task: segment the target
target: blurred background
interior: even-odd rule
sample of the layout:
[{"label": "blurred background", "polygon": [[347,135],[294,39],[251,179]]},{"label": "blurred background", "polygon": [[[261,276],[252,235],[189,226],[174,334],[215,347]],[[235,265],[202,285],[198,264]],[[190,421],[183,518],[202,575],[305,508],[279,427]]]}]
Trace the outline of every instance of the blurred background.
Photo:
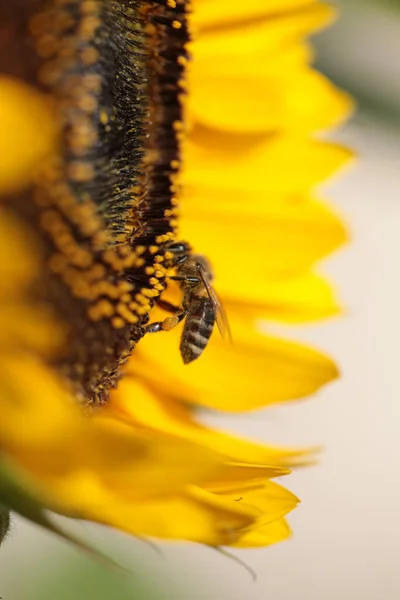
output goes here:
[{"label": "blurred background", "polygon": [[360,158],[358,166],[328,188],[327,194],[351,224],[353,243],[323,264],[323,269],[336,283],[346,307],[346,317],[285,333],[319,346],[338,359],[343,377],[312,399],[244,417],[209,417],[211,422],[265,442],[292,445],[322,444],[326,448],[321,465],[293,473],[286,483],[304,502],[289,518],[296,535],[289,541],[264,550],[244,551],[239,554],[259,575],[256,584],[244,569],[210,549],[185,545],[159,545],[160,554],[146,544],[117,533],[85,524],[75,524],[73,530],[107,552],[132,572],[126,576],[108,571],[63,542],[22,521],[15,524],[15,531],[0,553],[0,595],[5,600],[201,600],[338,600],[397,600],[400,596],[400,483],[400,364],[399,357],[400,287],[400,0],[341,0],[342,18],[336,25],[316,38],[319,68],[356,97],[360,109],[353,121],[335,136],[356,150]]}]

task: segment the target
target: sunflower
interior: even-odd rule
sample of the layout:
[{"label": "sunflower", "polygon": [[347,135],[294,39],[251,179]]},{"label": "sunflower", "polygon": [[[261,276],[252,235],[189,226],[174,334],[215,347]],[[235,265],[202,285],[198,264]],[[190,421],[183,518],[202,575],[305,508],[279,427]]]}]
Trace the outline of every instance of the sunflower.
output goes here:
[{"label": "sunflower", "polygon": [[[334,363],[320,352],[297,343],[261,333],[260,320],[300,323],[336,314],[339,308],[329,284],[313,270],[314,264],[342,244],[346,236],[342,222],[313,190],[349,160],[349,151],[314,135],[339,123],[351,109],[350,99],[309,66],[313,54],[305,38],[332,18],[332,8],[311,0],[260,1],[186,0],[17,0],[0,6],[0,156],[0,283],[0,499],[5,533],[10,509],[61,535],[47,511],[106,524],[136,535],[198,542],[213,546],[261,547],[287,538],[290,532],[284,516],[298,504],[296,496],[272,480],[309,459],[305,451],[263,446],[205,426],[198,418],[196,407],[240,413],[308,395],[338,376]],[[230,321],[232,344],[215,333],[208,339],[214,319],[221,320],[222,310],[211,286],[212,276],[207,257],[215,274],[215,286]],[[197,358],[184,366],[179,348],[186,331]],[[209,317],[208,330],[195,310],[193,302],[200,303]],[[198,271],[190,277],[190,265]]]}]

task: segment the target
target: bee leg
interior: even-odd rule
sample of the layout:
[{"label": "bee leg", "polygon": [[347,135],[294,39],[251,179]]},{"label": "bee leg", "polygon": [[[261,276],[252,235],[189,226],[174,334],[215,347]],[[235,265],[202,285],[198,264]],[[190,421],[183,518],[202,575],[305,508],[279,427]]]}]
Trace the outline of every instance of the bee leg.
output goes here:
[{"label": "bee leg", "polygon": [[145,333],[152,333],[162,331],[162,326],[163,322],[153,322],[155,323],[151,323],[146,326],[145,327]]},{"label": "bee leg", "polygon": [[166,317],[163,321],[156,322],[148,324],[145,328],[146,333],[152,333],[162,331],[169,331],[173,329],[177,325],[186,317],[187,312],[186,308],[180,312],[170,317]]},{"label": "bee leg", "polygon": [[196,284],[197,284],[201,283],[201,279],[200,279],[197,277],[177,276],[172,276],[168,278],[175,281],[183,281],[187,283]]},{"label": "bee leg", "polygon": [[168,251],[173,253],[175,254],[179,254],[188,255],[191,249],[188,243],[184,242],[180,241],[182,242],[175,242],[171,244],[168,245]]},{"label": "bee leg", "polygon": [[165,300],[159,299],[158,301],[157,299],[157,304],[161,309],[171,313],[177,313],[182,311],[182,309]]}]

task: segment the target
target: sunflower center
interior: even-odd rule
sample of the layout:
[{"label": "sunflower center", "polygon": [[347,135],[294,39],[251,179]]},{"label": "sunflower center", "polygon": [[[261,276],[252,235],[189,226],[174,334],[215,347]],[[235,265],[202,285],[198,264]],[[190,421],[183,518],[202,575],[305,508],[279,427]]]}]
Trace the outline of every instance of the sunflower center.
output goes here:
[{"label": "sunflower center", "polygon": [[43,167],[39,181],[26,197],[14,200],[13,204],[19,215],[38,232],[43,250],[43,274],[32,295],[49,304],[68,329],[68,341],[60,355],[53,359],[56,366],[84,402],[102,403],[118,380],[121,366],[141,337],[152,305],[165,286],[167,245],[175,237],[176,215],[176,178],[179,168],[179,138],[182,127],[181,86],[186,59],[185,46],[187,39],[185,0],[122,1],[110,0],[38,0],[5,11],[9,26],[23,33],[27,69],[23,76],[51,96],[60,128],[60,149]]}]

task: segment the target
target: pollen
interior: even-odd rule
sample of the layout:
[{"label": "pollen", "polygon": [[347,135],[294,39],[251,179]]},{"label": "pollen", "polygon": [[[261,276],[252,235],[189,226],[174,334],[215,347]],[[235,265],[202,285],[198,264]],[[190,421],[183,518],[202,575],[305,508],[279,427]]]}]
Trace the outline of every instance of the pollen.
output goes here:
[{"label": "pollen", "polygon": [[177,60],[178,64],[183,67],[186,67],[188,62],[187,58],[185,56],[181,55],[179,55]]},{"label": "pollen", "polygon": [[88,162],[80,161],[76,161],[69,164],[68,174],[70,178],[74,181],[81,183],[88,182],[94,179],[95,173],[93,165]]},{"label": "pollen", "polygon": [[137,323],[139,319],[138,316],[131,312],[126,304],[121,302],[116,306],[116,310],[117,312],[126,322],[131,323]]},{"label": "pollen", "polygon": [[180,132],[183,131],[184,127],[183,122],[179,120],[177,120],[173,122],[173,127],[176,132]]},{"label": "pollen", "polygon": [[[96,16],[89,15],[83,19],[80,27],[79,36],[82,41],[92,41],[94,38],[97,30],[100,27],[101,23],[100,19]],[[93,11],[97,11],[99,6],[95,3],[93,3]]]},{"label": "pollen", "polygon": [[126,324],[126,322],[120,317],[113,317],[111,320],[112,326],[116,329],[123,329]]},{"label": "pollen", "polygon": [[89,67],[93,66],[94,65],[99,61],[100,57],[99,52],[94,48],[84,48],[81,53],[81,59],[84,66]]}]

